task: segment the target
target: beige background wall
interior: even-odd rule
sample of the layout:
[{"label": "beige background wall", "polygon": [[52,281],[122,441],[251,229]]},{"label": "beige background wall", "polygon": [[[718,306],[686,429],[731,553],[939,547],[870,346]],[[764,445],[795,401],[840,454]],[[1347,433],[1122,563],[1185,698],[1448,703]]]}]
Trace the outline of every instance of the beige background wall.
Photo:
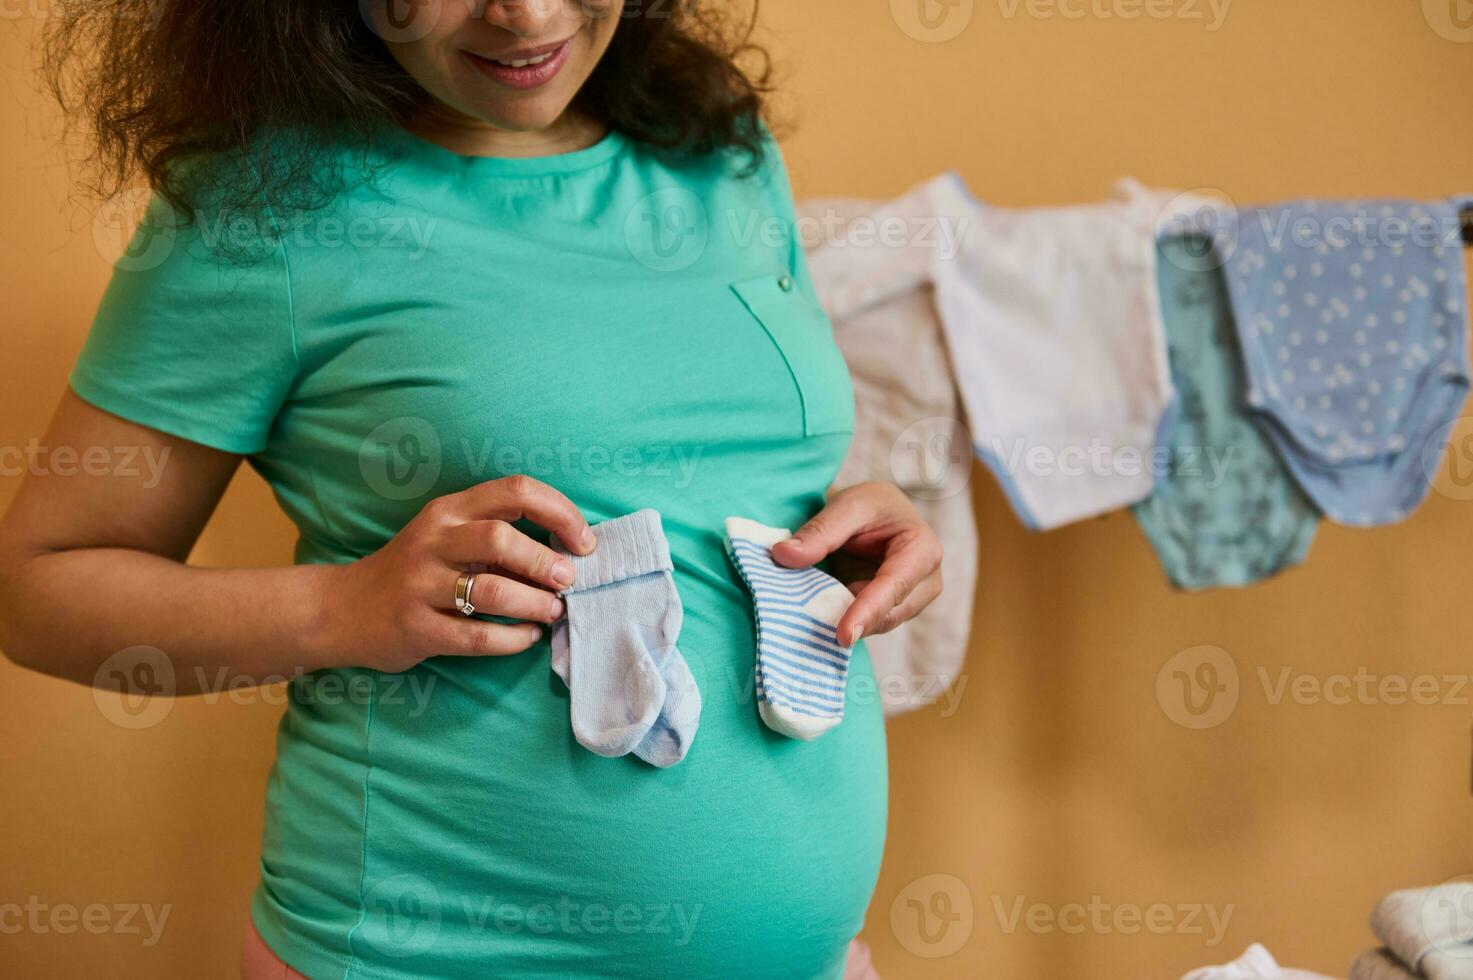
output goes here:
[{"label": "beige background wall", "polygon": [[[1170,593],[1132,518],[1119,514],[1039,537],[1022,530],[980,470],[971,483],[983,536],[975,644],[956,711],[932,710],[891,724],[892,834],[866,932],[887,977],[1169,978],[1263,940],[1287,963],[1337,974],[1368,941],[1364,916],[1384,890],[1473,873],[1473,810],[1468,787],[1471,690],[1448,678],[1472,670],[1466,598],[1473,518],[1468,481],[1445,474],[1430,502],[1405,525],[1367,533],[1324,528],[1304,569],[1246,591],[1187,596]],[[1221,21],[1206,0],[984,0],[929,8],[949,15],[938,43],[915,40],[917,0],[768,0],[763,18],[785,78],[789,162],[800,194],[889,196],[944,168],[958,169],[983,198],[1025,206],[1097,198],[1123,173],[1163,186],[1220,188],[1242,202],[1296,195],[1434,195],[1473,188],[1473,34],[1450,19],[1460,0],[1236,0]],[[0,664],[0,903],[40,904],[42,929],[0,915],[0,975],[221,976],[232,969],[254,871],[260,804],[279,704],[179,701],[158,725],[135,731],[114,724],[116,703]],[[28,46],[51,0],[0,0],[0,297],[0,447],[22,447],[41,434],[106,277],[109,225],[69,200],[51,118],[32,87]],[[1198,732],[1173,723],[1157,694],[1157,673],[1172,655],[1201,644],[1226,649],[1241,681],[1237,708],[1218,725]],[[292,533],[255,476],[241,476],[206,533],[195,557],[204,564],[286,562]],[[1337,705],[1322,697],[1273,697],[1284,670],[1311,686],[1360,671],[1377,679],[1435,675],[1436,704],[1393,704],[1375,694]],[[1169,904],[1166,935],[1134,930],[1131,914]],[[142,915],[122,923],[126,905],[169,911],[159,941]],[[1232,915],[1217,945],[1204,911],[1190,922],[1184,904]],[[98,903],[91,925],[65,934],[67,911]],[[0,506],[18,485],[12,453],[0,478]],[[1473,467],[1472,441],[1456,461]]]}]

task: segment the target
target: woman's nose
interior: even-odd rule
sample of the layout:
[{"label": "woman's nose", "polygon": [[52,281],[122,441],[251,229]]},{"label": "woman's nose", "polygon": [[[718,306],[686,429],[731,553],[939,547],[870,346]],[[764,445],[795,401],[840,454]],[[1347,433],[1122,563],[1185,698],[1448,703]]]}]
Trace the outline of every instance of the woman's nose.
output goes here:
[{"label": "woman's nose", "polygon": [[[482,0],[485,9],[482,15],[487,22],[522,37],[535,37],[547,33],[547,28],[557,17],[564,6],[569,4],[570,0]],[[575,6],[580,0],[571,0]]]}]

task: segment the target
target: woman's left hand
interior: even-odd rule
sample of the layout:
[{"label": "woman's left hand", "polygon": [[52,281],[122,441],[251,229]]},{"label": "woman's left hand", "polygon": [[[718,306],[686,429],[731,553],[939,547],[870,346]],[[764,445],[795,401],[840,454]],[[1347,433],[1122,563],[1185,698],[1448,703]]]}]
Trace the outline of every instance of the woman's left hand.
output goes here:
[{"label": "woman's left hand", "polygon": [[857,597],[837,626],[839,642],[849,647],[863,636],[885,633],[913,618],[942,592],[940,565],[943,547],[936,533],[922,520],[906,495],[891,483],[873,482],[854,485],[833,494],[826,506],[792,536],[771,548],[776,562],[792,569],[810,566],[833,554],[841,565],[857,565],[868,568],[846,583]]}]

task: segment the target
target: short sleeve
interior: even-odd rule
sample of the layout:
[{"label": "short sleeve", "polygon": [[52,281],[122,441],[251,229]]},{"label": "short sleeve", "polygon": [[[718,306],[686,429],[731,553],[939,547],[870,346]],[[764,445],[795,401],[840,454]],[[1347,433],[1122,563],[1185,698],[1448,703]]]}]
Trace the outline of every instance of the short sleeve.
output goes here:
[{"label": "short sleeve", "polygon": [[283,243],[276,234],[255,232],[256,219],[240,215],[215,221],[203,210],[186,226],[162,199],[154,199],[115,268],[69,382],[74,392],[86,402],[141,425],[228,452],[249,455],[264,449],[273,423],[295,380],[297,365],[288,268]]}]

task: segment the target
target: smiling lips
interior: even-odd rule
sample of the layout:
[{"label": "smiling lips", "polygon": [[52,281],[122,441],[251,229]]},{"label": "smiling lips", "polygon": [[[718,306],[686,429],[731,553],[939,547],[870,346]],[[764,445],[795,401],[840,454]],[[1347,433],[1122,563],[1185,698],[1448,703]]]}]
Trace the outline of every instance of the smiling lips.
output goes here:
[{"label": "smiling lips", "polygon": [[538,47],[521,49],[493,58],[465,52],[475,67],[492,80],[515,89],[533,89],[546,83],[556,76],[566,61],[571,39]]}]

